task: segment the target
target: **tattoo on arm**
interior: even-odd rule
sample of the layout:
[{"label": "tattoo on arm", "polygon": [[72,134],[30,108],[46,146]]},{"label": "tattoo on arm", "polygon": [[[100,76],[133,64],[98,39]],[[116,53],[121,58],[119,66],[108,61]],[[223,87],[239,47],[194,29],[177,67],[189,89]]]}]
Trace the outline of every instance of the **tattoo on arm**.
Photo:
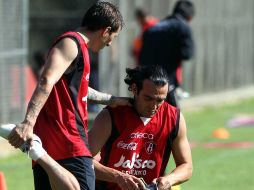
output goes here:
[{"label": "tattoo on arm", "polygon": [[105,105],[109,105],[112,104],[113,100],[114,100],[114,96],[113,96],[109,94],[100,92],[93,89],[89,87],[88,92],[88,99],[90,102],[97,103]]},{"label": "tattoo on arm", "polygon": [[43,81],[40,81],[37,86],[31,99],[28,105],[26,116],[26,118],[28,121],[35,122],[35,121],[37,118],[39,113],[49,96],[51,90],[47,89],[45,84],[43,84]]}]

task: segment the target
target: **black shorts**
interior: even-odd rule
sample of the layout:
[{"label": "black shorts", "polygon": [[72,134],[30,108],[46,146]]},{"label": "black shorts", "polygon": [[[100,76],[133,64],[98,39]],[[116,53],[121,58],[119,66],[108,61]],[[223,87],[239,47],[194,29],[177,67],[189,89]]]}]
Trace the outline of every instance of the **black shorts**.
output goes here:
[{"label": "black shorts", "polygon": [[[94,190],[95,188],[95,174],[93,166],[92,158],[88,157],[72,157],[74,158],[70,158],[62,160],[57,161],[58,163],[73,174],[79,182],[81,190]],[[52,190],[50,186],[50,182],[49,181],[48,176],[41,166],[38,164],[33,168],[34,182],[35,190]]]}]

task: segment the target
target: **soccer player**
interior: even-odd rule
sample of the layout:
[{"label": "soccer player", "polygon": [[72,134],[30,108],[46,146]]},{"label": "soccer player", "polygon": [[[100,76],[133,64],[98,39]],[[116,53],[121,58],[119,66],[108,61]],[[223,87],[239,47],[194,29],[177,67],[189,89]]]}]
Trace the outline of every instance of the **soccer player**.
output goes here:
[{"label": "soccer player", "polygon": [[[26,141],[32,138],[33,133],[40,137],[44,147],[48,154],[61,165],[73,174],[78,180],[82,190],[93,190],[95,183],[95,177],[92,160],[92,156],[89,150],[87,134],[88,124],[87,101],[90,100],[107,105],[128,104],[127,99],[115,98],[109,94],[97,92],[93,89],[88,87],[90,70],[90,65],[88,49],[92,51],[97,52],[106,46],[110,46],[112,42],[118,35],[123,26],[123,20],[119,11],[112,3],[97,1],[88,10],[85,14],[81,27],[73,31],[65,33],[56,39],[49,52],[39,81],[28,106],[24,120],[14,128],[8,138],[11,145],[15,147],[19,147]],[[35,188],[37,190],[51,190],[48,176],[40,165],[33,163],[33,169]]]},{"label": "soccer player", "polygon": [[[101,150],[101,158],[100,162],[94,161],[96,177],[98,181],[96,184],[96,189],[110,190],[131,189],[135,189],[144,188],[138,179],[143,178],[146,184],[157,184],[159,190],[164,190],[169,189],[173,186],[187,181],[192,175],[192,160],[190,146],[187,137],[186,126],[184,116],[180,112],[178,108],[172,106],[165,101],[168,91],[168,77],[165,71],[158,65],[156,66],[146,66],[126,70],[127,74],[125,81],[134,98],[133,107],[127,106],[120,106],[115,108],[107,107],[99,113],[94,122],[93,126],[89,132],[89,142],[92,154],[95,155]],[[171,153],[172,153],[176,166],[170,173],[164,174]]]}]

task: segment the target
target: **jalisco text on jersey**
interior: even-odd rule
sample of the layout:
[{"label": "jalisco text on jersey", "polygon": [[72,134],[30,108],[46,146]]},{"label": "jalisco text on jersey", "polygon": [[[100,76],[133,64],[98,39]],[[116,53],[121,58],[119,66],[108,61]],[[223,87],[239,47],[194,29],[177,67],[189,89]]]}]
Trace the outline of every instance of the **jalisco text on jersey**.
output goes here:
[{"label": "jalisco text on jersey", "polygon": [[143,169],[145,168],[152,169],[156,166],[156,162],[153,160],[147,160],[137,159],[139,158],[139,154],[134,153],[132,156],[131,160],[126,159],[125,161],[125,156],[122,155],[120,159],[117,163],[114,164],[114,167],[120,167],[132,169],[133,168],[139,169],[137,168],[143,168]]}]

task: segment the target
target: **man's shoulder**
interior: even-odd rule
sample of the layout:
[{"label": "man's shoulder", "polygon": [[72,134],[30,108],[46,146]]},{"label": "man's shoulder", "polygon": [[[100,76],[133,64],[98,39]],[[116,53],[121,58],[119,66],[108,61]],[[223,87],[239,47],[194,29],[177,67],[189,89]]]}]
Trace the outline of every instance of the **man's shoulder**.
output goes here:
[{"label": "man's shoulder", "polygon": [[83,44],[83,43],[86,44],[83,35],[78,32],[74,31],[67,31],[69,32],[65,32],[59,35],[55,38],[55,42],[60,41],[67,39],[71,39],[73,42]]},{"label": "man's shoulder", "polygon": [[57,37],[73,36],[77,36],[78,34],[78,32],[72,31],[67,31],[65,32],[64,32]]},{"label": "man's shoulder", "polygon": [[76,32],[68,31],[70,32],[65,32],[61,34],[56,37],[55,38],[53,42],[52,47],[58,44],[59,44],[59,42],[63,43],[64,41],[66,46],[67,45],[71,44],[72,45],[73,43],[77,43],[78,41],[77,33]]},{"label": "man's shoulder", "polygon": [[171,105],[167,102],[166,101],[162,104],[162,108],[161,111],[167,113],[174,114],[180,111],[179,108],[176,107]]}]

